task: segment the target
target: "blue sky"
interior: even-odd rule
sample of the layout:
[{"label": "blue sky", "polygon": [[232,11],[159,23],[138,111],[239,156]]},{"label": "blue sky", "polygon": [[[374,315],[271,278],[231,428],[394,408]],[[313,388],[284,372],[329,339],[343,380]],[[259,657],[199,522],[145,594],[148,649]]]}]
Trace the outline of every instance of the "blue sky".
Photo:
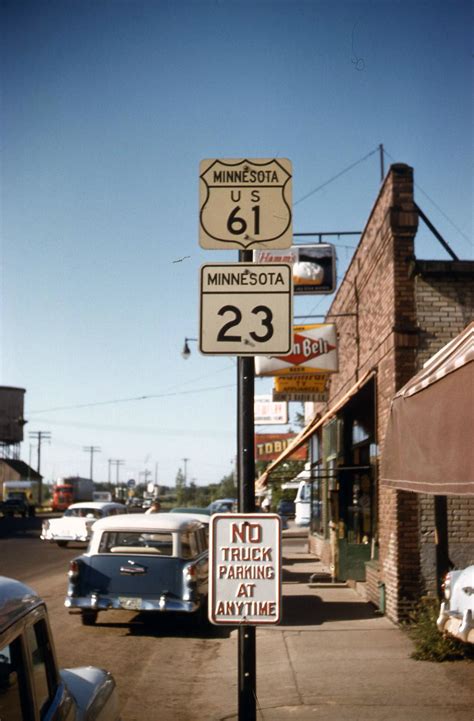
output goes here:
[{"label": "blue sky", "polygon": [[[1,4],[2,162],[0,384],[26,388],[26,428],[21,457],[36,459],[27,433],[49,430],[52,444],[42,447],[42,469],[47,479],[76,473],[89,475],[89,456],[82,447],[94,445],[102,449],[94,458],[94,479],[107,480],[109,459],[125,460],[119,477],[141,479],[143,470],[157,471],[159,484],[172,484],[186,457],[188,478],[200,483],[215,482],[231,470],[236,451],[235,358],[201,356],[194,342],[187,362],[180,355],[185,336],[198,337],[200,264],[236,261],[236,251],[204,251],[198,245],[198,171],[201,158],[286,157],[293,161],[294,232],[363,230],[380,185],[379,156],[375,149],[383,142],[387,162],[404,162],[414,167],[417,202],[461,258],[472,258],[472,3],[460,1],[307,2],[279,0],[172,2],[129,0],[34,1],[4,0]],[[446,252],[422,227],[415,246],[419,258],[446,258]],[[295,313],[323,313],[331,298],[318,296],[296,300]],[[342,277],[357,237],[338,239],[338,275]],[[269,392],[269,381],[257,380],[256,393]],[[356,166],[319,190],[315,190],[356,162]]]}]

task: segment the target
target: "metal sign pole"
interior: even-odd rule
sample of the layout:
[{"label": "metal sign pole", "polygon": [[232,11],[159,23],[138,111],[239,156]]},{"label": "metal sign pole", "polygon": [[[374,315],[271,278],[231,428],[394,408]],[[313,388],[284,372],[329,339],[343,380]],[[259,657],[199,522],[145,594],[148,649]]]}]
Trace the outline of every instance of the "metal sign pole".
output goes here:
[{"label": "metal sign pole", "polygon": [[[238,456],[238,510],[242,513],[251,513],[255,511],[255,466],[254,443],[254,384],[255,370],[254,357],[238,357],[237,400]],[[238,721],[256,721],[256,632],[255,627],[244,624],[238,628]],[[252,262],[252,251],[239,251],[239,262]]]}]

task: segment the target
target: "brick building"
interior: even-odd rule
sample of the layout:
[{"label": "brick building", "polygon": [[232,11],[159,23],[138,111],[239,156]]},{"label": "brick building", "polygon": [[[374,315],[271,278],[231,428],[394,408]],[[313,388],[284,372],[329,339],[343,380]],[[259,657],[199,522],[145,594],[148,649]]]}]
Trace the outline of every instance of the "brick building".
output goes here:
[{"label": "brick building", "polygon": [[[328,403],[315,405],[316,415],[299,440],[310,438],[313,485],[313,519],[309,539],[310,549],[330,565],[334,578],[365,582],[368,598],[395,621],[400,621],[422,593],[436,593],[433,565],[433,498],[422,494],[395,490],[379,483],[379,466],[393,396],[422,366],[425,361],[465,328],[474,315],[474,261],[421,261],[415,258],[414,243],[419,221],[419,211],[414,201],[412,168],[406,165],[392,165],[381,188],[354,255],[326,316],[327,320],[337,324],[340,372],[331,376]],[[448,499],[450,545],[455,563],[474,562],[474,497]]]}]

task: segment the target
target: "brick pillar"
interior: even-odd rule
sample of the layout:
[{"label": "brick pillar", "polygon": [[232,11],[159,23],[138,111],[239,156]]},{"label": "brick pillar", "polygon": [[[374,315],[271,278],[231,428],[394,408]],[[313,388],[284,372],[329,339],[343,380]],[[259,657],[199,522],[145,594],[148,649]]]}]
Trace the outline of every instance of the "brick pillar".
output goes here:
[{"label": "brick pillar", "polygon": [[[379,369],[386,365],[388,370],[383,387],[379,387],[378,429],[382,447],[389,414],[390,400],[397,390],[416,373],[416,355],[418,344],[414,279],[410,273],[410,264],[414,256],[414,239],[418,224],[418,215],[414,206],[413,189],[413,170],[405,165],[394,165],[391,169],[387,179],[390,183],[391,199],[384,225],[391,247],[393,263],[393,280],[392,295],[393,301],[392,356],[386,359]],[[417,598],[419,590],[419,523],[418,500],[415,494],[379,487],[380,546],[381,577],[385,585],[386,613],[394,621],[402,620]]]}]

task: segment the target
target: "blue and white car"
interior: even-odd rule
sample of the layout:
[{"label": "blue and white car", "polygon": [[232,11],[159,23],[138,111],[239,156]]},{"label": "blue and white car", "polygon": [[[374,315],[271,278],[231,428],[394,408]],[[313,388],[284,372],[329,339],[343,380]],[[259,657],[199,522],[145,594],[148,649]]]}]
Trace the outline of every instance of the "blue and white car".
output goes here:
[{"label": "blue and white car", "polygon": [[71,612],[77,611],[81,613],[83,625],[91,625],[96,622],[98,614],[109,610],[119,610],[143,612],[175,612],[200,616],[207,610],[208,582],[208,533],[209,517],[195,514],[166,513],[121,515],[105,518],[95,523],[92,528],[92,536],[87,552],[71,561],[68,575],[69,581],[65,605]]},{"label": "blue and white car", "polygon": [[120,721],[119,703],[115,681],[109,672],[91,666],[59,670],[58,666],[45,603],[31,588],[18,581],[0,576],[0,719],[7,721],[21,720],[38,721]]},{"label": "blue and white car", "polygon": [[445,597],[441,604],[439,616],[437,620],[437,626],[440,631],[453,636],[465,642],[474,643],[474,564],[462,570],[453,570],[447,574],[443,585]]}]

